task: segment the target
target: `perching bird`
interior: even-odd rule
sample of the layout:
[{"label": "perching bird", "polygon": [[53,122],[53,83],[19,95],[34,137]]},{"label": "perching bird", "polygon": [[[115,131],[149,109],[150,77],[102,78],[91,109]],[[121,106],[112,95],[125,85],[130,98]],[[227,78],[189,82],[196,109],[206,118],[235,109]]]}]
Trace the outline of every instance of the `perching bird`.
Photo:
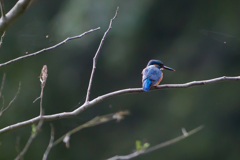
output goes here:
[{"label": "perching bird", "polygon": [[163,74],[162,70],[166,69],[168,70],[175,71],[175,70],[169,67],[165,66],[164,65],[161,61],[157,60],[150,60],[147,65],[147,67],[143,69],[142,74],[142,86],[144,91],[149,91],[150,87],[155,86],[156,86],[160,83],[163,78]]}]

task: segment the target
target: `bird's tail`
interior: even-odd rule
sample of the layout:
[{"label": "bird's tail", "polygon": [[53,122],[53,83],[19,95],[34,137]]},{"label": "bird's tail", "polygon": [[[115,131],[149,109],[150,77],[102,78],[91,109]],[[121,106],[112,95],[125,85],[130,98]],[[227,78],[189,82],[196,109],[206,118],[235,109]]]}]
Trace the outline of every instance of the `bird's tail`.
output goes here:
[{"label": "bird's tail", "polygon": [[143,83],[143,90],[145,91],[149,91],[151,83],[150,79],[146,78]]}]

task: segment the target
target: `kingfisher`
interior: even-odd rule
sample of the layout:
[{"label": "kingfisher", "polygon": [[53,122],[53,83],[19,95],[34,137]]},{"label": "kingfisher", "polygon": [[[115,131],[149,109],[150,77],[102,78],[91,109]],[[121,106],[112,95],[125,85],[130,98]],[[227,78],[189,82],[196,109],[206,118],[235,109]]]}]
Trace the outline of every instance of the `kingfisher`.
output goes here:
[{"label": "kingfisher", "polygon": [[152,86],[156,86],[160,83],[163,78],[163,74],[162,70],[166,69],[171,71],[175,71],[175,70],[171,68],[166,66],[159,60],[150,60],[147,65],[146,68],[143,69],[142,74],[142,86],[144,91],[149,91],[149,90]]}]

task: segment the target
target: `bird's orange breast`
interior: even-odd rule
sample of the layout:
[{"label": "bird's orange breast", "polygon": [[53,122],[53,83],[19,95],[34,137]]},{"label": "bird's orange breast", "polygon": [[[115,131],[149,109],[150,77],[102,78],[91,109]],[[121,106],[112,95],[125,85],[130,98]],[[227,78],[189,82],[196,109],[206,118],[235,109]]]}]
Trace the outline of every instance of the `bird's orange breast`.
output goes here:
[{"label": "bird's orange breast", "polygon": [[153,85],[156,86],[162,81],[163,77],[163,72],[161,72],[161,76],[157,83]]}]

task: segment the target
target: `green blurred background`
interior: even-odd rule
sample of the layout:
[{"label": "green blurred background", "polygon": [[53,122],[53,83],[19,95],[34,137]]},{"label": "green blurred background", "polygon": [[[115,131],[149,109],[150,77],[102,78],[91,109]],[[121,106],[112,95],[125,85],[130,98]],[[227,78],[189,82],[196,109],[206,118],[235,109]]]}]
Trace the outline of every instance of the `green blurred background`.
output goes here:
[{"label": "green blurred background", "polygon": [[[33,100],[40,95],[40,86],[39,77],[42,66],[46,64],[48,68],[48,77],[44,92],[43,107],[47,115],[76,109],[79,105],[84,103],[88,82],[92,67],[92,59],[97,49],[101,39],[109,24],[109,20],[114,16],[116,8],[120,7],[117,19],[113,22],[112,29],[108,34],[99,56],[91,93],[91,99],[103,94],[122,89],[129,88],[141,87],[141,72],[150,59],[158,59],[168,66],[174,68],[176,72],[164,71],[164,77],[162,84],[176,84],[225,76],[238,76],[240,68],[240,40],[239,1],[177,0],[43,0],[37,0],[7,31],[0,52],[0,63],[28,54],[53,45],[71,36],[75,36],[93,28],[101,27],[101,29],[76,40],[70,41],[55,49],[36,56],[15,62],[0,69],[0,79],[6,72],[6,81],[3,90],[5,105],[13,98],[20,80],[22,84],[20,93],[13,105],[0,118],[0,128],[38,116],[39,112],[39,101],[33,104]],[[224,82],[184,89],[167,89],[144,93],[128,94],[114,97],[100,103],[86,110],[74,118],[57,120],[52,122],[55,128],[55,138],[59,138],[68,131],[98,116],[123,110],[128,110],[132,113],[119,123],[114,121],[90,128],[84,129],[71,137],[69,150],[61,143],[52,149],[48,159],[87,159],[92,160],[109,158],[115,155],[129,154],[135,150],[135,144],[136,140],[147,142],[152,146],[181,135],[181,128],[185,127],[187,131],[204,124],[205,128],[196,134],[171,146],[134,158],[138,160],[170,160],[193,160],[212,159],[221,160],[233,160],[240,159],[240,102],[239,95],[240,82]],[[20,151],[23,148],[31,132],[31,127],[27,126],[0,136],[0,160],[14,159],[17,154],[16,147],[18,138]],[[23,158],[28,160],[41,158],[49,142],[50,134],[49,122],[45,122],[40,132]],[[15,4],[17,0],[5,0],[4,4],[7,11]]]}]

